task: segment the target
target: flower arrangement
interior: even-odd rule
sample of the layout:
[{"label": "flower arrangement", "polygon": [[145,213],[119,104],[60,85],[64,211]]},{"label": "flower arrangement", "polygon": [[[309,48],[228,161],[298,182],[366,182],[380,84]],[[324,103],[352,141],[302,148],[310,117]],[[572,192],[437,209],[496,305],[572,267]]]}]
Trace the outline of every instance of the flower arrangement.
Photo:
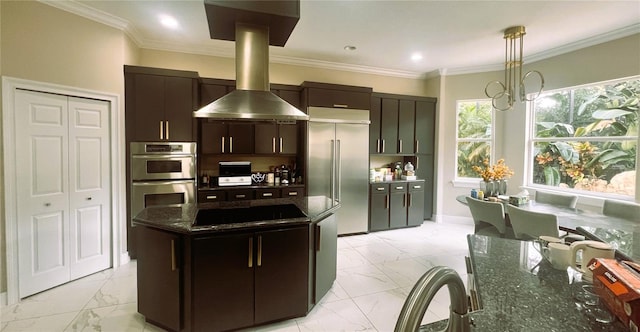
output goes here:
[{"label": "flower arrangement", "polygon": [[475,165],[471,167],[483,180],[487,182],[493,180],[500,180],[511,177],[515,173],[504,163],[504,159],[500,158],[496,164],[490,165],[488,159],[484,159],[483,166],[479,166]]}]

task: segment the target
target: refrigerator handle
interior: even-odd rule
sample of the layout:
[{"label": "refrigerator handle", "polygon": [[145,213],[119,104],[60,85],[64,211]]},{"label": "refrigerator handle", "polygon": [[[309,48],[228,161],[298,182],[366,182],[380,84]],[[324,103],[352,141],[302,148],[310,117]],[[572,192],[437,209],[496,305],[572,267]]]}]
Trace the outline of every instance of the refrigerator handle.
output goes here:
[{"label": "refrigerator handle", "polygon": [[341,167],[341,140],[337,140],[336,149],[336,165],[337,191],[337,195],[336,200],[339,202],[341,199],[341,187],[342,189],[341,180],[341,172],[342,174]]},{"label": "refrigerator handle", "polygon": [[330,188],[330,197],[332,201],[336,198],[335,191],[336,175],[335,170],[336,172],[336,144],[335,140],[331,140],[331,145],[330,178],[330,182],[329,180]]}]

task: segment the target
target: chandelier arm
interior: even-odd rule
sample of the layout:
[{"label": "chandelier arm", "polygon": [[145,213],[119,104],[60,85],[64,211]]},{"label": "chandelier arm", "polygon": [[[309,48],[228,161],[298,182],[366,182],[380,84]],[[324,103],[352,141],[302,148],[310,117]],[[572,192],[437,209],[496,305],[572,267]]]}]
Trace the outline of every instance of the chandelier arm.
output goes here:
[{"label": "chandelier arm", "polygon": [[[545,81],[542,73],[536,70],[532,70],[528,72],[524,75],[524,76],[520,82],[520,100],[524,102],[525,101],[532,101],[538,98],[542,91],[543,90]],[[536,94],[531,98],[530,99],[526,97],[525,85],[524,80],[528,77],[533,74],[537,74],[539,76],[540,80],[540,87]]]}]

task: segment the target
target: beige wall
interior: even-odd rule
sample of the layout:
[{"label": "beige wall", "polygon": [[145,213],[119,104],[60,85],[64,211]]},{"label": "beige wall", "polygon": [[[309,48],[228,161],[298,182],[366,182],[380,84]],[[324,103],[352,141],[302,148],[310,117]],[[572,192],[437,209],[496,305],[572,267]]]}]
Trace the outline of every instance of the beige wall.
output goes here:
[{"label": "beige wall", "polygon": [[[630,36],[526,65],[525,70],[535,69],[541,71],[545,78],[545,89],[548,90],[631,76],[640,74],[640,34]],[[457,195],[467,194],[470,188],[454,187],[452,183],[455,173],[455,158],[456,148],[455,144],[456,122],[455,106],[456,100],[463,99],[485,98],[483,89],[488,81],[502,79],[503,72],[484,73],[450,76],[444,78],[445,82],[440,101],[439,123],[440,133],[439,157],[442,161],[439,180],[440,191],[439,210],[441,214],[459,216],[469,216],[468,209],[454,200]],[[505,158],[508,165],[514,169],[515,175],[510,180],[510,193],[517,192],[524,181],[524,164],[525,126],[526,114],[524,104],[519,104],[514,111],[504,112],[497,112],[495,133],[496,139],[496,156]]]}]

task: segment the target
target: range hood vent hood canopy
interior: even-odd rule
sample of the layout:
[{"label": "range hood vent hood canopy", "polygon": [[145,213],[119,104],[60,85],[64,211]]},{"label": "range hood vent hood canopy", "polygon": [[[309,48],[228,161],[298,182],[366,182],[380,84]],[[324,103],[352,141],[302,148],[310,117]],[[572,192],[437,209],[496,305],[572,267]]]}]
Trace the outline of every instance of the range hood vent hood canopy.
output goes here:
[{"label": "range hood vent hood canopy", "polygon": [[224,96],[193,113],[196,118],[207,118],[241,120],[308,120],[308,115],[294,107],[271,92],[269,85],[269,45],[283,46],[286,42],[299,18],[299,1],[215,1],[205,0],[205,7],[209,24],[210,34],[213,39],[235,40],[236,62],[236,90]]}]

